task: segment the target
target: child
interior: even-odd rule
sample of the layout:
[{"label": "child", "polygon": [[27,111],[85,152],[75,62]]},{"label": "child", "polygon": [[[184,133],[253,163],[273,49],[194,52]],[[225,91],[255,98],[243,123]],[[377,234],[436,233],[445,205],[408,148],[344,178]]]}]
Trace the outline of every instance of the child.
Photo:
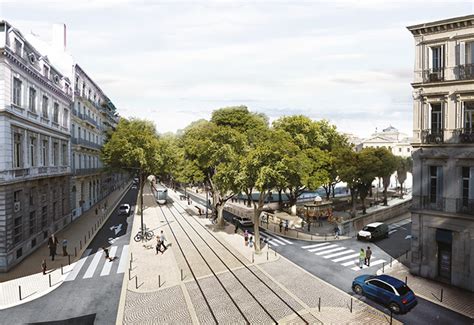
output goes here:
[{"label": "child", "polygon": [[253,238],[254,237],[250,236],[249,241],[249,247],[252,248],[253,246]]}]

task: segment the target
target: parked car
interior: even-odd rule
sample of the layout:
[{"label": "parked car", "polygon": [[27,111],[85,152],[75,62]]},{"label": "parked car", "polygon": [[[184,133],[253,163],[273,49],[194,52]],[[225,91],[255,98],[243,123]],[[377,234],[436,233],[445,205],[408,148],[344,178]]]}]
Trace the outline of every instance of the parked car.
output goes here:
[{"label": "parked car", "polygon": [[137,189],[138,188],[136,184],[133,184],[131,188],[133,189]]},{"label": "parked car", "polygon": [[235,218],[234,216],[234,223],[236,222],[238,223],[240,227],[244,228],[245,227],[253,227],[254,225],[254,223],[249,218],[241,217],[236,216]]},{"label": "parked car", "polygon": [[119,215],[127,215],[127,217],[130,213],[130,205],[128,204],[121,204],[118,209]]},{"label": "parked car", "polygon": [[389,308],[393,313],[406,313],[417,304],[417,298],[411,289],[402,281],[396,278],[386,275],[372,276],[374,275],[362,275],[354,278],[352,285],[352,289],[356,294],[363,295],[380,302]]},{"label": "parked car", "polygon": [[361,230],[359,232],[357,236],[357,239],[362,240],[362,239],[369,240],[373,240],[381,238],[388,238],[388,225],[383,223],[377,222],[376,223],[372,223],[367,225]]}]

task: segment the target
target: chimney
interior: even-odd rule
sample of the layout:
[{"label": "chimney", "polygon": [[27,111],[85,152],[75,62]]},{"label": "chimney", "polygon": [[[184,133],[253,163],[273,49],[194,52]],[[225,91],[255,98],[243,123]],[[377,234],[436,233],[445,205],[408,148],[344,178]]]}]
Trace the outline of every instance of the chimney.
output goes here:
[{"label": "chimney", "polygon": [[64,51],[66,50],[66,25],[64,24],[55,24],[53,25],[52,34],[52,44],[55,49],[58,49]]}]

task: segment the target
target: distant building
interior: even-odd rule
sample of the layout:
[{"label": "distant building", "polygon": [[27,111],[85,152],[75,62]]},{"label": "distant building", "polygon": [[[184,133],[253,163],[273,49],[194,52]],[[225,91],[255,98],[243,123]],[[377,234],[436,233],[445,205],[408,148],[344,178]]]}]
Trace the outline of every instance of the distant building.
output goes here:
[{"label": "distant building", "polygon": [[0,182],[0,272],[5,271],[21,261],[30,252],[47,239],[50,234],[62,228],[71,221],[71,211],[69,203],[70,165],[70,107],[72,100],[71,81],[57,69],[44,53],[40,52],[26,40],[20,32],[5,21],[0,21]]},{"label": "distant building", "polygon": [[412,223],[412,257],[410,270],[414,274],[452,284],[469,290],[474,291],[474,36],[474,15],[467,16],[420,24],[408,27],[415,39],[415,66],[413,88],[413,117],[414,177]]},{"label": "distant building", "polygon": [[369,138],[362,140],[359,146],[360,149],[368,147],[373,147],[377,148],[381,147],[385,147],[395,155],[405,157],[410,157],[412,152],[411,141],[412,139],[405,134],[400,132],[393,126],[389,126],[388,128],[382,130],[382,132],[376,132],[372,134]]}]

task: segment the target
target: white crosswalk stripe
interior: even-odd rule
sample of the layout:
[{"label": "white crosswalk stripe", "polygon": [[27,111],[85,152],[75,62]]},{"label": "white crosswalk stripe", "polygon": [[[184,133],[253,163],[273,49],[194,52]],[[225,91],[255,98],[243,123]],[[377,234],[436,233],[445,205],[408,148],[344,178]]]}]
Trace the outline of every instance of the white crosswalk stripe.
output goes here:
[{"label": "white crosswalk stripe", "polygon": [[309,248],[308,252],[313,252],[311,253],[318,251],[325,250],[325,249],[337,247],[339,245],[334,245],[334,244],[332,245],[321,247],[310,249]]},{"label": "white crosswalk stripe", "polygon": [[[100,276],[104,276],[109,275],[112,267],[113,263],[107,260],[102,269]],[[118,247],[114,246],[112,247],[111,247],[109,255],[112,258],[114,258]]]},{"label": "white crosswalk stripe", "polygon": [[326,259],[335,257],[348,254],[354,252],[354,250],[346,250],[344,251],[328,255],[323,256],[325,259],[326,257]]},{"label": "white crosswalk stripe", "polygon": [[395,232],[397,232],[397,229],[393,229],[395,230],[390,230],[388,233],[389,235]]},{"label": "white crosswalk stripe", "polygon": [[317,252],[316,255],[324,255],[329,254],[334,252],[339,251],[346,249],[345,247],[338,247],[336,248],[330,249],[325,251]]},{"label": "white crosswalk stripe", "polygon": [[98,250],[94,255],[93,259],[88,268],[84,276],[83,277],[84,279],[91,278],[92,278],[97,267],[102,257],[103,253],[103,251],[102,250]]},{"label": "white crosswalk stripe", "polygon": [[354,265],[354,264],[358,265],[359,261],[359,259],[355,259],[357,260],[352,260],[348,262],[342,263],[341,265],[343,266],[347,266]]},{"label": "white crosswalk stripe", "polygon": [[303,246],[300,248],[305,249],[318,247],[331,244],[329,242],[325,242],[325,243],[316,244],[312,245]]},{"label": "white crosswalk stripe", "polygon": [[[385,260],[381,259],[382,260],[377,260],[370,263],[370,266],[370,267],[378,265],[383,263],[386,262]],[[361,268],[358,266],[356,266],[351,268],[352,270],[357,271],[361,270]],[[364,269],[368,268],[369,266],[365,265],[364,264],[362,269]]]},{"label": "white crosswalk stripe", "polygon": [[359,256],[359,253],[354,253],[356,254],[352,254],[347,256],[342,257],[332,260],[334,262],[338,262],[353,258]]},{"label": "white crosswalk stripe", "polygon": [[269,233],[265,233],[266,235],[274,238],[284,242],[284,243],[289,244],[293,244],[292,242],[280,236],[271,234]]},{"label": "white crosswalk stripe", "polygon": [[91,251],[91,249],[87,249],[84,253],[82,258],[77,262],[76,263],[72,271],[67,277],[64,281],[71,281],[75,280],[80,271],[85,263]]},{"label": "white crosswalk stripe", "polygon": [[119,264],[118,268],[117,273],[123,273],[125,272],[128,260],[128,257],[129,245],[124,245],[120,257]]}]

